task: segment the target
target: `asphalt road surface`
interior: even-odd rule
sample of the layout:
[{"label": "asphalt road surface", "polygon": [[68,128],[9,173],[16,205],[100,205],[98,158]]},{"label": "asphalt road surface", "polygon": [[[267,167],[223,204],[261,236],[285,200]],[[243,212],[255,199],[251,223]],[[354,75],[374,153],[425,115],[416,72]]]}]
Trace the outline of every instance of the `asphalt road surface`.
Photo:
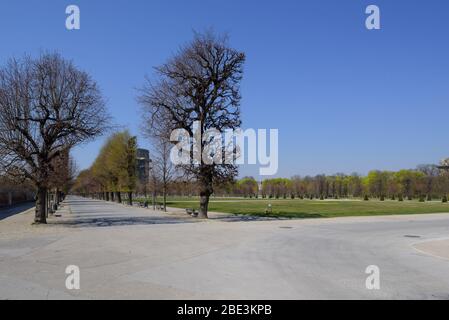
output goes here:
[{"label": "asphalt road surface", "polygon": [[[92,200],[70,197],[60,211],[61,217],[51,218],[48,226],[31,226],[32,212],[12,216],[0,221],[0,299],[113,299],[117,298],[130,299],[449,299],[449,214],[346,218],[306,220],[272,220],[215,215],[208,221],[199,221],[179,211],[167,213]],[[66,268],[70,265],[78,266],[80,271],[80,290],[66,289]],[[380,272],[380,290],[366,288],[366,267],[376,265]]]}]

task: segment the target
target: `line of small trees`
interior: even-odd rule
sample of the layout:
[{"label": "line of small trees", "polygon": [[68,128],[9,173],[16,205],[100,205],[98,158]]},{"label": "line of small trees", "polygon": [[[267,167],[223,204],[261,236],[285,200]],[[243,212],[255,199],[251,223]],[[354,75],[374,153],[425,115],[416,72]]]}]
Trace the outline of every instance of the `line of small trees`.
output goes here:
[{"label": "line of small trees", "polygon": [[318,199],[361,198],[367,199],[372,198],[383,200],[388,198],[392,200],[417,199],[421,201],[430,201],[434,199],[441,199],[446,203],[449,190],[449,175],[434,165],[423,165],[414,170],[401,170],[396,172],[376,170],[369,172],[367,176],[338,174],[329,176],[323,175],[301,177],[296,175],[290,179],[283,178],[267,179],[263,181],[260,190],[257,181],[249,176],[235,182],[234,194],[246,197],[278,198],[301,198]]},{"label": "line of small trees", "polygon": [[[434,165],[423,165],[413,170],[402,170],[395,172],[374,170],[363,176],[355,173],[350,175],[342,174],[309,176],[301,177],[264,179],[261,183],[257,181],[252,177],[245,177],[241,179],[214,185],[214,196],[221,197],[235,197],[270,199],[334,199],[357,198],[368,200],[372,198],[376,198],[382,201],[388,199],[401,201],[417,199],[421,201],[429,201],[437,199],[447,202],[447,195],[449,191],[449,174],[440,170]],[[108,140],[94,164],[90,169],[81,172],[74,187],[77,193],[87,196],[92,196],[104,200],[121,202],[123,192],[127,195],[128,203],[132,204],[132,195],[135,190],[137,194],[140,187],[131,181],[135,181],[134,161],[127,162],[135,152],[127,147],[134,138],[125,131],[114,135]],[[201,186],[193,179],[187,180],[182,177],[173,178],[164,184],[161,175],[155,176],[153,182],[150,171],[150,178],[147,186],[153,197],[153,204],[156,196],[162,196],[165,202],[166,196],[175,196],[190,197],[199,196],[201,192]]]},{"label": "line of small trees", "polygon": [[[374,198],[381,200],[389,199],[398,201],[417,199],[421,201],[430,201],[436,199],[441,199],[446,203],[449,190],[449,174],[441,170],[435,165],[422,165],[412,170],[402,170],[395,172],[374,170],[363,176],[355,173],[350,175],[342,174],[307,176],[303,177],[295,176],[289,179],[283,178],[266,179],[260,182],[256,181],[252,176],[214,186],[214,196],[229,197],[233,196],[249,198],[288,199],[330,199],[361,198],[367,200]],[[188,181],[181,179],[176,179],[167,184],[167,194],[173,196],[199,196],[200,188],[194,180]]]},{"label": "line of small trees", "polygon": [[[137,139],[126,130],[111,135],[101,149],[99,154],[91,167],[80,172],[72,189],[72,193],[87,197],[122,203],[124,196],[129,205],[133,205],[133,199],[137,196],[147,198],[149,193],[152,197],[152,203],[155,210],[158,195],[163,197],[163,207],[166,211],[166,199],[169,189],[173,190],[174,183],[181,183],[173,180],[175,169],[170,160],[171,143],[165,135],[144,132],[153,144],[153,154],[148,164],[141,163],[142,168],[138,168],[137,149]],[[193,184],[184,180],[182,189],[192,193],[186,186]],[[140,169],[140,178],[138,172]]]}]

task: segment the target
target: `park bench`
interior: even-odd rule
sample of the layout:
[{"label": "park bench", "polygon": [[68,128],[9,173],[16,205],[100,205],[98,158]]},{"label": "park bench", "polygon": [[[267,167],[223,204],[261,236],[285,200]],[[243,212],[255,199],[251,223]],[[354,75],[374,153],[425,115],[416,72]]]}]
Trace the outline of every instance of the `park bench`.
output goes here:
[{"label": "park bench", "polygon": [[148,208],[148,201],[140,201],[139,203],[138,201],[139,207],[145,208]]},{"label": "park bench", "polygon": [[144,208],[148,208],[149,206],[149,201],[147,200],[143,200],[145,201],[138,201],[136,202],[138,207]]},{"label": "park bench", "polygon": [[164,209],[164,204],[162,203],[156,203],[156,206],[155,206],[157,210],[159,210],[163,211]]},{"label": "park bench", "polygon": [[198,212],[195,209],[191,208],[186,208],[186,213],[192,216],[192,217],[196,217],[198,216]]}]

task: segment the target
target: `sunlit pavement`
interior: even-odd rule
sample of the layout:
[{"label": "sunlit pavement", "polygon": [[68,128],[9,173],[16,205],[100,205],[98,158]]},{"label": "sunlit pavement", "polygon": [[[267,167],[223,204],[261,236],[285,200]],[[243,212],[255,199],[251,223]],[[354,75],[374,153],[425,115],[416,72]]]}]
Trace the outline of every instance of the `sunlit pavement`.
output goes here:
[{"label": "sunlit pavement", "polygon": [[[136,299],[360,299],[449,299],[449,214],[324,219],[316,220],[281,220],[245,219],[231,216],[213,215],[211,221],[201,221],[190,217],[181,211],[166,213],[93,200],[71,197],[60,210],[61,218],[51,218],[48,226],[31,226],[33,212],[11,216],[0,221],[0,299],[40,298],[45,299],[111,299],[115,298]],[[80,268],[80,290],[66,289],[66,268],[70,264]],[[366,268],[371,265],[378,266],[380,271],[380,290],[369,290],[366,286]]]}]

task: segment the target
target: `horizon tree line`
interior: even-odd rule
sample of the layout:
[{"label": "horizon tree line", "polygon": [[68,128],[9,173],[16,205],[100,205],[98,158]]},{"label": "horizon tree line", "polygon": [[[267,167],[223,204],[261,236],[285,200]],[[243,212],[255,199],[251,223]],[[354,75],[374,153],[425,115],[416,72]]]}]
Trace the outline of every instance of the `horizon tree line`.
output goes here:
[{"label": "horizon tree line", "polygon": [[[404,201],[413,199],[423,201],[441,200],[446,203],[449,190],[449,174],[439,169],[437,165],[421,165],[414,169],[407,169],[396,171],[388,171],[372,170],[366,176],[354,173],[349,175],[345,174],[306,176],[302,177],[297,175],[290,178],[275,178],[258,181],[252,177],[246,177],[215,185],[213,197],[233,197],[267,199],[307,199],[311,200],[340,199],[351,199],[355,198],[369,200],[374,198],[381,201],[390,200]],[[164,187],[159,175],[156,184],[149,187],[152,192],[153,202],[156,197],[160,196],[166,201],[167,197],[200,197],[201,185],[194,179],[187,180],[181,175],[177,175],[174,169],[170,180]],[[85,176],[87,182],[94,177],[90,171]],[[135,197],[144,198],[143,194],[136,190]]]},{"label": "horizon tree line", "polygon": [[236,194],[251,198],[258,197],[272,199],[323,199],[362,198],[366,200],[376,198],[382,201],[388,199],[399,201],[417,199],[421,201],[430,201],[434,199],[440,199],[446,202],[449,191],[449,174],[445,171],[440,170],[437,165],[420,165],[416,169],[400,170],[395,172],[389,171],[372,170],[365,176],[354,173],[350,175],[345,174],[306,176],[294,176],[290,179],[284,178],[265,179],[261,183],[261,189],[258,182],[253,177],[246,177],[236,182],[237,190]]}]

